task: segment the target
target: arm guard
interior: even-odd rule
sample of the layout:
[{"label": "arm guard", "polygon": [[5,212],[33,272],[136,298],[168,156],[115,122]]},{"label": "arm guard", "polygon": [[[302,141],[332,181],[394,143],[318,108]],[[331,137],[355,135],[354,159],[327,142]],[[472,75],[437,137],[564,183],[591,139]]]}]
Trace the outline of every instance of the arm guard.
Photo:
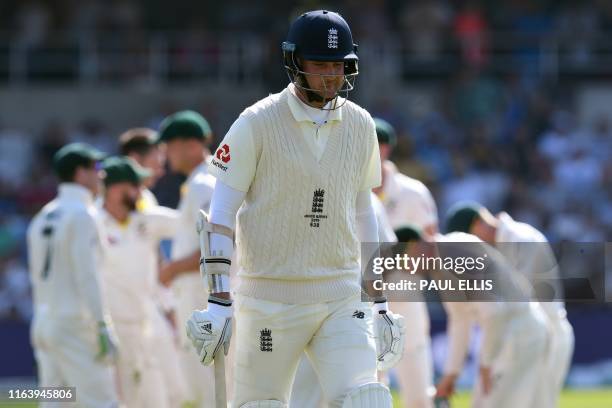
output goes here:
[{"label": "arm guard", "polygon": [[224,283],[223,277],[229,278],[229,272],[231,264],[231,259],[223,256],[216,256],[216,254],[211,252],[210,245],[210,234],[218,234],[225,235],[233,241],[234,237],[233,231],[229,228],[223,225],[210,223],[208,220],[208,216],[203,210],[199,210],[197,224],[197,228],[200,244],[200,273],[203,280],[208,288],[210,294],[222,292],[229,292],[229,285]]}]

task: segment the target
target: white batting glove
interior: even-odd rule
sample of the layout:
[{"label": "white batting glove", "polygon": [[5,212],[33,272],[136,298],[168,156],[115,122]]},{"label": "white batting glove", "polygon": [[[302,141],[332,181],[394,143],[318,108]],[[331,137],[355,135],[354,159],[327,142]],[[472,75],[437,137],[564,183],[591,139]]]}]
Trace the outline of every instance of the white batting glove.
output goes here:
[{"label": "white batting glove", "polygon": [[373,307],[373,320],[377,354],[377,367],[379,371],[387,370],[395,366],[400,360],[403,354],[405,338],[405,328],[404,317],[398,314],[394,314],[388,310],[387,303],[375,303]]},{"label": "white batting glove", "polygon": [[114,363],[118,357],[118,341],[110,325],[107,325],[104,321],[98,322],[98,331],[97,335],[98,345],[98,352],[96,356],[97,360],[107,363]]},{"label": "white batting glove", "polygon": [[213,303],[208,303],[208,309],[194,311],[186,324],[187,335],[197,352],[201,363],[205,365],[209,365],[213,362],[215,354],[223,347],[224,354],[227,355],[229,348],[232,331],[232,306],[223,306]]}]

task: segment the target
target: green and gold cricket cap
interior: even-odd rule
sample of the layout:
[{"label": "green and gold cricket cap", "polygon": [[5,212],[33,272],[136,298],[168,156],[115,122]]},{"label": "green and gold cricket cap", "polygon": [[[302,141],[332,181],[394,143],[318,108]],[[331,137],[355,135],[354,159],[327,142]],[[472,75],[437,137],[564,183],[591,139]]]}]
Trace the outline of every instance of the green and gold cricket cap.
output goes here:
[{"label": "green and gold cricket cap", "polygon": [[374,118],[374,119],[378,141],[379,144],[387,144],[391,146],[395,146],[397,142],[397,138],[395,130],[393,126],[388,122],[383,119],[379,118]]},{"label": "green and gold cricket cap", "polygon": [[142,183],[142,181],[151,176],[152,172],[142,167],[133,160],[124,156],[114,156],[106,159],[102,163],[103,176],[102,176],[105,186],[109,186],[118,183],[127,182],[138,185]]},{"label": "green and gold cricket cap", "polygon": [[405,224],[395,229],[394,232],[399,242],[405,242],[418,241],[422,239],[422,230],[417,226],[413,224]]},{"label": "green and gold cricket cap", "polygon": [[79,167],[89,167],[93,165],[97,162],[104,159],[107,155],[88,144],[76,142],[68,144],[59,149],[54,155],[52,162],[55,173],[63,180],[70,179],[74,174],[75,170]]},{"label": "green and gold cricket cap", "polygon": [[189,110],[177,112],[165,118],[160,125],[157,142],[159,143],[168,141],[179,138],[186,139],[193,139],[206,140],[210,138],[212,134],[211,128],[207,120],[197,112]]},{"label": "green and gold cricket cap", "polygon": [[471,226],[483,207],[482,205],[474,201],[462,201],[453,205],[448,211],[446,215],[446,231],[447,233],[459,231],[460,232],[469,233]]}]

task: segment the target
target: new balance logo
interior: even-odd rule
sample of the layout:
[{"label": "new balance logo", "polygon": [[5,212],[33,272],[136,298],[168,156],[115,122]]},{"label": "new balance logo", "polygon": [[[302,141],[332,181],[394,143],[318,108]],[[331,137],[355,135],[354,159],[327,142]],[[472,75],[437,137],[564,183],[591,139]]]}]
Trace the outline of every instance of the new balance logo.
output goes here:
[{"label": "new balance logo", "polygon": [[266,328],[260,331],[260,350],[263,352],[272,352],[273,350],[272,339],[271,330]]},{"label": "new balance logo", "polygon": [[352,317],[360,319],[364,319],[365,315],[366,314],[362,311],[357,310],[353,313]]}]

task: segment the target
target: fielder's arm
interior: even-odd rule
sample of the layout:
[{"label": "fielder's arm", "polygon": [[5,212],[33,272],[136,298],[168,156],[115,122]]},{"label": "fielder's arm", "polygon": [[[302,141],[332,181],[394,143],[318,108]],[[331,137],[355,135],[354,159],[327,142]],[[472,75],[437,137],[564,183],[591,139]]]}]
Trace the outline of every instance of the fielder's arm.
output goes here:
[{"label": "fielder's arm", "polygon": [[97,227],[94,220],[88,213],[83,212],[76,215],[71,224],[71,229],[70,252],[76,275],[77,288],[90,313],[98,323],[104,322],[106,319],[101,292],[100,280],[99,263],[96,252],[98,250],[99,238]]}]

